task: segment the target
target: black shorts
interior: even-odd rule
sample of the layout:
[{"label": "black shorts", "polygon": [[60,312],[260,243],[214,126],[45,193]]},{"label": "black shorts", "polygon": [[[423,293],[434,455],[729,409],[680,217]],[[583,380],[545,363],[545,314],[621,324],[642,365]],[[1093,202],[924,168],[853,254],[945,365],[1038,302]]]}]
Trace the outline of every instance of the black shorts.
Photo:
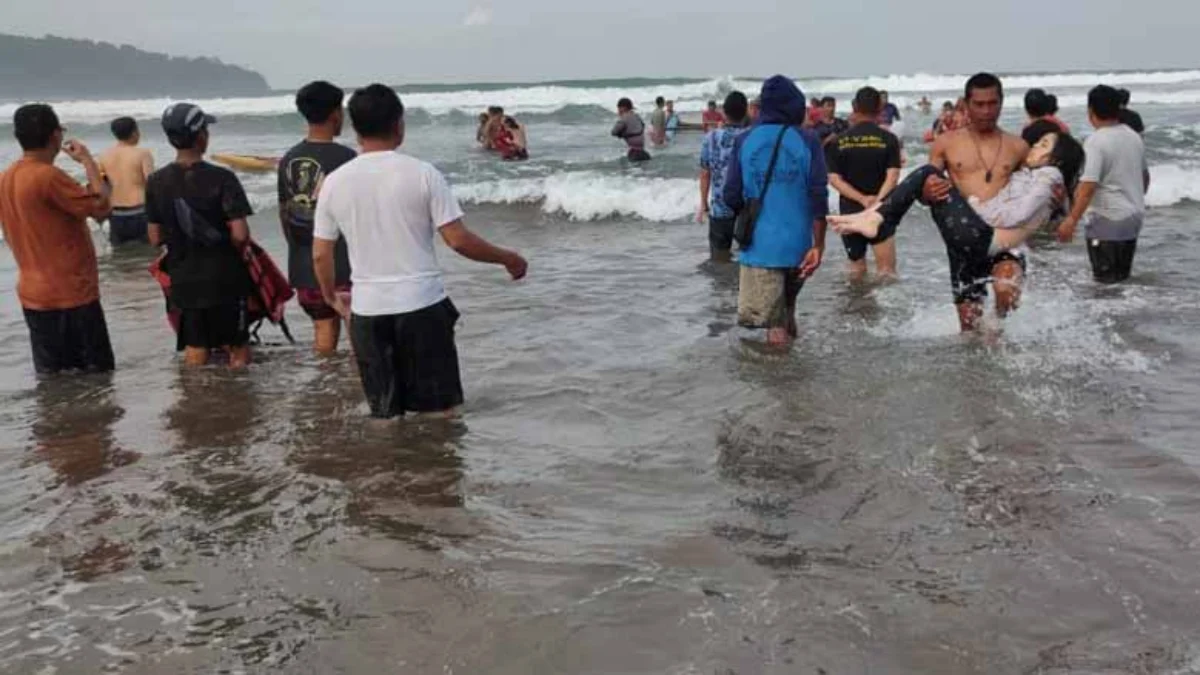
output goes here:
[{"label": "black shorts", "polygon": [[1020,266],[1023,277],[1027,272],[1027,261],[1025,256],[1007,251],[1002,251],[994,256],[979,258],[965,258],[951,263],[959,265],[957,275],[953,275],[952,280],[955,304],[969,303],[982,303],[988,297],[987,284],[993,281],[992,273],[995,266],[1003,262],[1017,262]]},{"label": "black shorts", "polygon": [[849,234],[841,236],[844,247],[849,259],[854,262],[862,260],[866,257],[868,247],[881,244],[893,238],[896,233],[896,224],[885,221],[880,227],[876,238],[869,239],[860,234]]},{"label": "black shorts", "polygon": [[250,342],[247,305],[245,298],[225,304],[201,309],[181,309],[177,348],[181,350],[186,347],[195,348],[217,349],[229,347],[242,347]]},{"label": "black shorts", "polygon": [[642,162],[649,161],[651,157],[644,149],[630,148],[627,154],[627,159],[631,162]]},{"label": "black shorts", "polygon": [[148,220],[144,211],[139,209],[124,213],[116,209],[109,217],[109,241],[114,246],[132,242],[148,243]]},{"label": "black shorts", "polygon": [[442,412],[461,405],[464,400],[455,341],[455,326],[460,314],[448,298],[436,304],[408,313],[379,316],[353,315],[351,319],[351,337],[365,394],[373,417],[386,419],[401,416],[406,412]]},{"label": "black shorts", "polygon": [[[898,222],[890,219],[886,219],[880,226],[877,237],[870,239],[860,234],[853,234],[841,235],[844,248],[850,261],[855,262],[862,260],[866,257],[868,247],[881,244],[893,238],[896,234]],[[845,204],[841,204],[840,212],[844,215],[850,215],[864,211],[861,205],[855,204],[854,207],[849,207]]]},{"label": "black shorts", "polygon": [[114,369],[114,357],[103,311],[99,300],[80,307],[63,310],[38,310],[24,309],[24,315],[29,331],[35,369],[38,374],[46,375],[69,370],[80,370],[90,372],[107,372]]},{"label": "black shorts", "polygon": [[1136,251],[1137,239],[1128,241],[1088,240],[1087,247],[1094,277],[1097,282],[1109,284],[1122,282],[1129,279]]},{"label": "black shorts", "polygon": [[722,218],[710,217],[709,226],[709,234],[710,250],[715,251],[728,252],[732,250],[734,239],[734,230],[736,218],[732,217],[728,218]]}]

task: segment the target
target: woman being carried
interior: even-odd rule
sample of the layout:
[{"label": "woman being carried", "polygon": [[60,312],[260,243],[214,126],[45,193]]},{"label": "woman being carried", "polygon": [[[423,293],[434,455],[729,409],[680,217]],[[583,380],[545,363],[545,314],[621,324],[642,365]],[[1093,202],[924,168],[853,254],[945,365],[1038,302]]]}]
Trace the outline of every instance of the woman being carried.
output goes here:
[{"label": "woman being carried", "polygon": [[507,133],[506,146],[501,150],[503,159],[509,161],[528,160],[528,142],[526,128],[513,117],[504,117],[503,127]]},{"label": "woman being carried", "polygon": [[[1055,188],[1063,188],[1068,195],[1073,188],[1083,164],[1084,155],[1082,146],[1068,134],[1048,133],[1041,137],[1026,157],[1023,168],[1013,173],[1008,184],[993,198],[984,202],[975,199],[967,200],[955,188],[945,201],[929,205],[932,216],[946,245],[956,297],[967,297],[989,278],[993,257],[1020,247],[1036,231],[1048,222],[1055,205]],[[942,175],[940,169],[927,165],[909,174],[877,207],[855,215],[829,217],[830,225],[841,234],[856,233],[874,239],[883,223],[897,225],[921,195],[924,184],[931,175]]]}]

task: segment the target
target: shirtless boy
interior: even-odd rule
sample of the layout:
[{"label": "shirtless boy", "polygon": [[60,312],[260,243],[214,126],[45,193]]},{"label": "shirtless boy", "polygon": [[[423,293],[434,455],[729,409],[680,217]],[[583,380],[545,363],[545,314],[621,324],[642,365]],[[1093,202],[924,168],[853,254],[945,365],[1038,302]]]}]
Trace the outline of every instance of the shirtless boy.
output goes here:
[{"label": "shirtless boy", "polygon": [[136,121],[128,116],[112,121],[110,128],[118,143],[103,153],[98,162],[105,177],[111,187],[112,212],[109,218],[109,239],[113,246],[134,242],[147,243],[147,221],[144,204],[146,180],[154,170],[153,156],[149,150],[139,147],[140,135]]}]

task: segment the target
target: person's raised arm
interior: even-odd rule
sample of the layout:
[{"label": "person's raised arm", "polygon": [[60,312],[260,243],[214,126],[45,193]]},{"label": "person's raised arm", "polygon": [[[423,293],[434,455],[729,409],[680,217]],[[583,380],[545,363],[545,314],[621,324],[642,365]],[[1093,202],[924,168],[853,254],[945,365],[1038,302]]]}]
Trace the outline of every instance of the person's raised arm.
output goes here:
[{"label": "person's raised arm", "polygon": [[112,209],[108,195],[109,191],[100,168],[86,146],[77,140],[69,140],[64,145],[64,150],[69,157],[84,168],[88,182],[88,188],[86,192],[73,180],[64,174],[52,186],[52,198],[65,211],[79,217],[89,217],[99,221],[106,219]]}]

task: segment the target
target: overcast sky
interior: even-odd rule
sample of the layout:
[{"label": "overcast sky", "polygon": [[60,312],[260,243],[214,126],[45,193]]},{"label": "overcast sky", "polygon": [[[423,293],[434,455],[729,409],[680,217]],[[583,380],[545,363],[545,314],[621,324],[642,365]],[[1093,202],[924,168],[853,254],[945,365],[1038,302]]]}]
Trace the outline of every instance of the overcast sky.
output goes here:
[{"label": "overcast sky", "polygon": [[289,87],[320,76],[349,86],[379,79],[390,83],[540,80],[601,77],[758,75],[782,72],[797,76],[886,74],[915,72],[960,73],[977,69],[1046,71],[1200,66],[1193,32],[1200,23],[1200,0],[824,0],[480,0],[208,0],[200,3],[171,0],[0,0],[0,31],[39,36],[46,33],[116,42],[179,55],[209,55],[262,72],[275,87]]}]

